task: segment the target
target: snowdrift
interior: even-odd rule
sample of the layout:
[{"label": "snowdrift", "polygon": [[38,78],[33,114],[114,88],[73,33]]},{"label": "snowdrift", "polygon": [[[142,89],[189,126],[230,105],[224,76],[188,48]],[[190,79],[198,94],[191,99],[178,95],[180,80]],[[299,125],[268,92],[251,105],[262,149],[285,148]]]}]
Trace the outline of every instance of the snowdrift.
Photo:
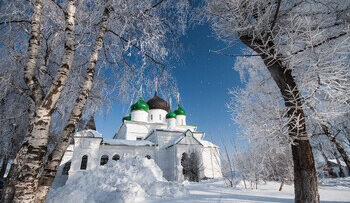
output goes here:
[{"label": "snowdrift", "polygon": [[165,199],[177,197],[180,197],[188,193],[186,189],[177,183],[166,181],[163,177],[162,171],[156,164],[153,159],[151,159],[129,156],[125,156],[117,161],[110,160],[105,166],[100,166],[95,170],[89,170],[80,175],[73,174],[68,180],[65,186],[51,190],[46,201],[48,203],[78,203],[111,202],[125,203],[130,202],[138,202],[147,199],[156,199],[160,198]]}]

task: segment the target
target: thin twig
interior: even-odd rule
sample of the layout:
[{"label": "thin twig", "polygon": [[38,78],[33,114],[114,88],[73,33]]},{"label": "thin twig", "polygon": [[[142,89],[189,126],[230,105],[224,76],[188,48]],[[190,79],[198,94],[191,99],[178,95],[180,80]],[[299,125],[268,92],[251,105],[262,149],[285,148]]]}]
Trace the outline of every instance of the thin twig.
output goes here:
[{"label": "thin twig", "polygon": [[163,66],[164,66],[164,64],[160,62],[159,62],[153,58],[153,57],[148,54],[143,52],[140,47],[139,47],[133,43],[132,43],[128,40],[121,36],[115,32],[111,30],[106,30],[109,32],[115,35],[121,39],[123,41],[130,44],[139,51],[145,56],[150,59],[150,60],[156,64]]},{"label": "thin twig", "polygon": [[209,52],[211,52],[222,55],[226,56],[237,57],[248,56],[246,57],[253,56],[261,56],[258,54],[228,54],[212,50],[209,50]]},{"label": "thin twig", "polygon": [[30,101],[34,102],[33,98],[25,92],[25,90],[9,81],[9,80],[2,76],[0,76],[0,80],[4,81],[5,83],[14,89],[20,94],[27,98]]}]

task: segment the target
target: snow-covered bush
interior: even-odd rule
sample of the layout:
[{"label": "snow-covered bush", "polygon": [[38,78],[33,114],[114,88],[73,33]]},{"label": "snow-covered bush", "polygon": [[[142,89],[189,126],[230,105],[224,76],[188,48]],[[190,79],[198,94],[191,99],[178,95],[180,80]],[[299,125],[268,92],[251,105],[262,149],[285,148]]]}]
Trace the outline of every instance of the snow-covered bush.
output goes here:
[{"label": "snow-covered bush", "polygon": [[86,171],[86,173],[79,175],[72,174],[65,186],[51,190],[46,202],[50,203],[63,202],[68,203],[72,202],[76,203],[111,202],[136,202],[144,200],[146,198],[170,198],[182,196],[187,194],[187,190],[176,183],[167,181],[163,178],[163,174],[161,170],[154,161],[153,159],[130,156],[128,156],[124,156],[121,160],[115,161],[111,160],[105,166],[100,166],[95,170]]}]

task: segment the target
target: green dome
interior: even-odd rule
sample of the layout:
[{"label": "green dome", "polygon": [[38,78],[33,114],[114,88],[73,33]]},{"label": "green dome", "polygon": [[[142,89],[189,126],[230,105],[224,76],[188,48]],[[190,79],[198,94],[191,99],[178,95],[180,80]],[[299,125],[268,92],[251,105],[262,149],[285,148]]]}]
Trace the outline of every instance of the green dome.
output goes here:
[{"label": "green dome", "polygon": [[140,97],[139,101],[132,105],[131,107],[131,111],[138,110],[142,110],[147,112],[149,109],[149,107],[147,103],[145,103],[143,99],[141,98],[143,97]]},{"label": "green dome", "polygon": [[166,119],[172,118],[176,118],[176,114],[170,110],[170,112],[166,115]]},{"label": "green dome", "polygon": [[123,123],[125,120],[130,121],[131,121],[131,115],[130,114],[122,118]]},{"label": "green dome", "polygon": [[173,112],[177,115],[186,115],[186,114],[185,110],[180,107],[180,105],[178,105],[178,108]]}]

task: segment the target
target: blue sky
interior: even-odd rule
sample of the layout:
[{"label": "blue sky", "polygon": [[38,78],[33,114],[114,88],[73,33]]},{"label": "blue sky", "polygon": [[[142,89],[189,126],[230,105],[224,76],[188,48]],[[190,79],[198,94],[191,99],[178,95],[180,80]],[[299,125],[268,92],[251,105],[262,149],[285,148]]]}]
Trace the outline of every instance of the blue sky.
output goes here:
[{"label": "blue sky", "polygon": [[[173,70],[181,97],[181,106],[187,111],[187,124],[198,126],[198,131],[202,131],[206,133],[206,139],[211,140],[217,145],[222,146],[222,140],[227,140],[233,137],[236,137],[241,134],[238,126],[234,124],[230,118],[230,114],[226,108],[226,104],[229,100],[228,89],[235,87],[240,87],[243,85],[240,81],[238,72],[232,69],[235,58],[208,52],[211,50],[217,50],[225,47],[224,43],[213,38],[213,34],[208,25],[198,25],[187,31],[186,35],[182,37],[180,41],[184,48],[181,54],[182,61],[172,64],[177,67]],[[107,116],[96,116],[96,122],[97,130],[102,133],[105,138],[111,138],[121,125],[121,119],[128,111],[127,106],[115,103]],[[238,46],[233,49],[230,49],[230,53],[239,53],[241,46]],[[146,100],[150,98],[143,98]]]}]

